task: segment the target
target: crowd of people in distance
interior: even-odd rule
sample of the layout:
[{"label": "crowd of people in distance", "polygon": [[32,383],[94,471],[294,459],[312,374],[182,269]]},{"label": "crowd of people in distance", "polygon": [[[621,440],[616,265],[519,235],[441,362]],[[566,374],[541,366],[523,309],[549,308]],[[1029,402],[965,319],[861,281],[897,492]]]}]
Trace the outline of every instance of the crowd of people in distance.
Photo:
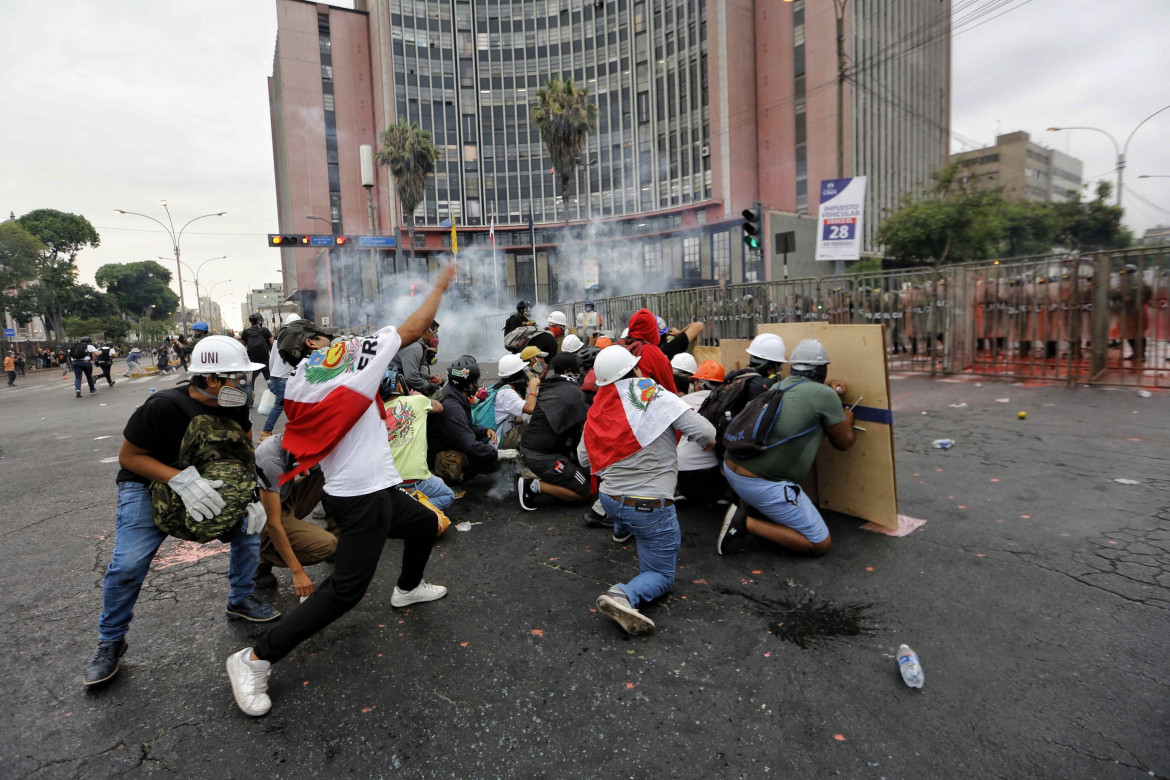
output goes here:
[{"label": "crowd of people in distance", "polygon": [[[720,556],[752,534],[799,553],[824,554],[830,547],[829,529],[800,486],[824,437],[841,450],[854,444],[853,413],[842,404],[843,382],[826,383],[830,357],[818,341],[805,339],[788,353],[781,337],[764,333],[750,343],[748,367],[727,373],[715,360],[698,363],[692,354],[702,323],[673,328],[645,308],[635,313],[616,340],[603,335],[601,318],[579,317],[573,334],[563,313],[555,311],[537,328],[524,301],[509,321],[494,382],[487,382],[477,358],[465,354],[435,374],[440,323],[434,318],[454,271],[449,267],[406,321],[365,336],[338,337],[311,321],[291,316],[275,336],[256,321],[238,338],[200,333],[185,346],[190,382],[153,394],[129,417],[119,458],[116,546],[104,581],[97,649],[83,676],[87,688],[108,683],[118,672],[133,611],[152,559],[167,535],[202,543],[217,539],[230,546],[226,617],[260,623],[277,622],[281,611],[255,597],[255,589],[276,587],[275,567],[288,568],[301,603],[254,643],[230,655],[225,663],[236,703],[246,715],[262,716],[272,708],[266,687],[275,665],[293,649],[354,607],[369,590],[386,538],[404,539],[401,566],[390,600],[395,609],[443,598],[448,590],[423,578],[430,552],[469,482],[514,484],[521,512],[564,503],[583,507],[586,526],[605,528],[616,542],[635,541],[639,572],[596,596],[596,608],[630,634],[645,634],[656,627],[645,608],[672,590],[681,540],[678,503],[712,508],[719,527],[714,548]],[[264,375],[276,401],[253,448],[249,408],[257,376]],[[327,561],[333,564],[329,576],[316,585],[305,569]],[[282,411],[288,418],[282,433],[273,430]]]}]

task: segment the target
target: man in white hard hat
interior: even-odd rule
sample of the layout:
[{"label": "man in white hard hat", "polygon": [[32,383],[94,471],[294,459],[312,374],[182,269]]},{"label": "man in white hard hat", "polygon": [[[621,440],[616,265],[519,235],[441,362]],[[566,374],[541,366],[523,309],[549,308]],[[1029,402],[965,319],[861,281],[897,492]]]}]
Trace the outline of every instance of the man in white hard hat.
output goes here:
[{"label": "man in white hard hat", "polygon": [[683,352],[673,356],[670,361],[673,371],[675,385],[680,397],[687,395],[690,390],[691,380],[698,366],[694,356],[687,352]]},{"label": "man in white hard hat", "polygon": [[754,457],[738,458],[728,453],[724,463],[724,474],[738,497],[738,504],[728,508],[717,541],[717,553],[722,554],[749,534],[758,535],[788,549],[807,554],[820,555],[829,551],[831,539],[822,516],[799,486],[812,465],[824,436],[837,450],[847,450],[854,444],[853,411],[844,408],[840,395],[825,383],[829,362],[827,352],[817,339],[805,339],[795,347],[790,357],[791,374],[770,392],[783,392],[780,411],[767,438],[766,451]]},{"label": "man in white hard hat", "polygon": [[568,334],[563,340],[560,347],[560,351],[566,353],[576,354],[585,346],[583,341],[574,334]]},{"label": "man in white hard hat", "polygon": [[598,392],[587,416],[583,438],[576,451],[579,462],[602,480],[601,500],[605,513],[614,520],[614,536],[631,534],[636,538],[640,573],[629,582],[615,585],[597,599],[597,607],[631,635],[652,632],[655,624],[639,608],[672,590],[681,536],[674,505],[677,476],[676,431],[706,447],[714,446],[715,428],[686,406],[682,400],[650,378],[643,378],[637,367],[641,359],[616,344],[601,351],[594,364]]},{"label": "man in white hard hat", "polygon": [[566,333],[568,321],[564,313],[559,311],[551,311],[548,317],[545,329],[530,337],[526,343],[526,347],[536,347],[540,352],[545,352],[550,360],[557,355],[560,350],[560,344]]},{"label": "man in white hard hat", "polygon": [[[167,536],[155,523],[151,498],[151,483],[162,483],[172,487],[195,522],[206,522],[221,515],[225,506],[222,481],[205,479],[194,465],[180,471],[176,466],[187,427],[198,414],[220,415],[236,422],[246,433],[251,428],[243,382],[259,365],[249,360],[241,342],[226,336],[208,336],[200,340],[191,354],[190,384],[151,394],[127,421],[119,454],[118,491],[115,546],[103,585],[98,648],[83,677],[87,688],[106,683],[117,674],[137,598],[158,548]],[[263,509],[257,501],[219,540],[231,545],[228,577],[230,584],[227,612],[228,617],[257,623],[275,620],[281,613],[253,597],[253,579],[260,556]],[[258,518],[253,518],[253,506],[257,508]]]}]

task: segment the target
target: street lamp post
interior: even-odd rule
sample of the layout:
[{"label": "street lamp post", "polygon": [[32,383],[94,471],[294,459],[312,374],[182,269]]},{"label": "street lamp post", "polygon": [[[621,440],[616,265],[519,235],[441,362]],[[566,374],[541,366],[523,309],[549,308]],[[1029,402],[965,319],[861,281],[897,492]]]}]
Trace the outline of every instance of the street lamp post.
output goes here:
[{"label": "street lamp post", "polygon": [[[209,287],[207,289],[207,296],[209,300],[209,306],[212,302],[211,297],[211,292],[219,285],[224,283],[228,283],[232,281],[231,279],[226,279],[214,283]],[[209,315],[210,317],[210,310]]]},{"label": "street lamp post", "polygon": [[180,243],[182,234],[189,225],[200,219],[215,216],[224,216],[228,213],[225,211],[206,214],[193,218],[186,223],[176,232],[167,201],[162,199],[161,203],[168,217],[168,223],[164,224],[160,220],[145,214],[119,209],[114,209],[115,213],[122,214],[127,214],[144,217],[157,223],[166,231],[171,239],[178,277],[183,330],[185,336],[188,332],[187,311],[185,304],[185,298],[181,275],[180,260]]},{"label": "street lamp post", "polygon": [[1047,132],[1056,132],[1064,130],[1086,130],[1098,132],[1109,138],[1115,148],[1116,158],[1117,183],[1116,204],[1118,208],[1122,207],[1124,183],[1123,175],[1126,163],[1126,156],[1130,142],[1138,129],[1155,116],[1170,108],[1170,104],[1151,114],[1141,121],[1131,132],[1123,145],[1119,145],[1115,137],[1107,131],[1100,128],[1080,126],[1058,127],[1048,127]]},{"label": "street lamp post", "polygon": [[[225,256],[210,258],[204,261],[195,269],[185,262],[180,261],[180,264],[193,274],[196,291],[198,316],[203,319],[200,294],[199,275],[203,266],[210,262],[217,260],[225,259],[229,256]],[[165,259],[160,256],[155,259]]]}]

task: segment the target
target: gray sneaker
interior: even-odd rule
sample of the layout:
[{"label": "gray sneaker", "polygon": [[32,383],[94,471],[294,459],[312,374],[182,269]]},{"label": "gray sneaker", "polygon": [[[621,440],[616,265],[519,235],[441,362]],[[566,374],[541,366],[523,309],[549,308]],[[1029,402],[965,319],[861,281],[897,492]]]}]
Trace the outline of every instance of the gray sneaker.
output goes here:
[{"label": "gray sneaker", "polygon": [[636,635],[648,633],[654,630],[655,626],[654,622],[632,606],[626,594],[619,588],[614,586],[605,593],[598,597],[596,604],[599,611],[616,621],[628,634]]}]

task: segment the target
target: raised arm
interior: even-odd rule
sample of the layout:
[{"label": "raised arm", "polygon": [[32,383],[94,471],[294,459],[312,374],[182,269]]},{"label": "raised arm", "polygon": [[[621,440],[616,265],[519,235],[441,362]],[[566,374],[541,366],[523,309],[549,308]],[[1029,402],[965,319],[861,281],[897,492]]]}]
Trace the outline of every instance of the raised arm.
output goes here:
[{"label": "raised arm", "polygon": [[402,344],[409,344],[419,339],[434,320],[443,295],[456,276],[456,265],[452,262],[442,270],[435,284],[420,306],[397,328]]}]

